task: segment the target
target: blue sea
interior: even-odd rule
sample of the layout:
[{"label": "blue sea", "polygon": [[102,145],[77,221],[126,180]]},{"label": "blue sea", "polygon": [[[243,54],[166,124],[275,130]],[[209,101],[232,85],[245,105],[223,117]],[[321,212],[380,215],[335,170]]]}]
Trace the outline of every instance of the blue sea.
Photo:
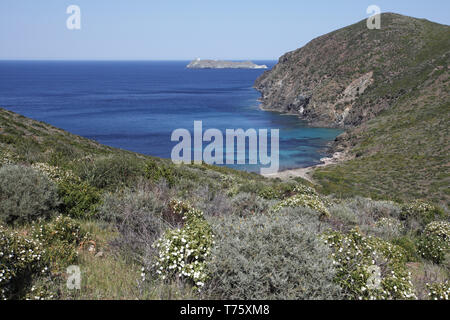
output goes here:
[{"label": "blue sea", "polygon": [[[0,106],[28,117],[42,121],[107,145],[163,158],[170,158],[172,148],[178,143],[171,141],[172,130],[183,128],[193,131],[194,120],[202,120],[204,129],[216,128],[225,133],[225,129],[280,129],[280,170],[316,165],[326,153],[327,144],[342,132],[335,129],[311,128],[294,116],[259,110],[258,98],[260,94],[252,88],[254,82],[265,70],[235,69],[210,70],[186,69],[187,61],[136,61],[130,62],[110,61],[0,61]],[[259,166],[247,165],[236,168],[255,172]],[[272,67],[276,61],[254,61]]]}]

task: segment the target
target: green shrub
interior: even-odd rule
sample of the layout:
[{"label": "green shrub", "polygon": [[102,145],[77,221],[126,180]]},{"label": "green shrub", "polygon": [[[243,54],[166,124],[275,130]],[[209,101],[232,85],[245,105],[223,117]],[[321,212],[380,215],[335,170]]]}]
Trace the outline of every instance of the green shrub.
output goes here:
[{"label": "green shrub", "polygon": [[46,254],[42,244],[38,241],[24,236],[15,231],[11,231],[0,225],[0,299],[20,299],[24,297],[29,290],[32,279],[35,276],[45,273],[47,269],[42,258]]},{"label": "green shrub", "polygon": [[391,240],[391,243],[400,247],[403,248],[404,252],[405,252],[407,261],[410,262],[415,262],[419,260],[419,256],[416,241],[410,237],[408,236],[404,236],[396,238],[395,238]]},{"label": "green shrub", "polygon": [[407,204],[402,207],[400,215],[401,219],[405,221],[407,226],[411,229],[417,229],[422,230],[425,226],[433,221],[445,218],[446,214],[442,209],[434,205],[424,201],[420,200],[415,201]]},{"label": "green shrub", "polygon": [[450,282],[448,281],[444,281],[446,282],[429,284],[426,285],[429,292],[428,295],[431,300],[449,300],[450,298]]},{"label": "green shrub", "polygon": [[58,183],[58,193],[62,203],[60,208],[62,212],[74,218],[89,218],[95,215],[101,200],[101,192],[97,188],[93,187],[86,182],[82,181],[63,180]]},{"label": "green shrub", "polygon": [[158,257],[153,267],[163,280],[181,278],[191,281],[198,289],[202,288],[208,278],[206,267],[206,261],[210,253],[212,245],[214,244],[212,231],[208,223],[203,216],[203,212],[194,208],[189,204],[185,202],[174,200],[169,205],[173,212],[181,216],[185,224],[180,228],[167,230],[162,237],[155,242],[154,246],[158,251]]},{"label": "green shrub", "polygon": [[212,253],[213,257],[208,269],[211,279],[208,283],[206,292],[209,298],[228,299],[331,299],[340,297],[340,288],[332,282],[335,272],[330,258],[331,252],[316,235],[318,227],[317,218],[311,215],[289,215],[284,210],[276,215],[252,215],[246,218],[231,216],[222,217],[214,220],[213,229],[216,239],[216,244]]},{"label": "green shrub", "polygon": [[148,160],[145,165],[144,172],[146,178],[154,182],[157,182],[163,179],[167,182],[170,187],[171,187],[175,184],[177,175],[176,170],[174,165],[165,164],[161,162],[158,163],[154,160]]},{"label": "green shrub", "polygon": [[113,155],[115,156],[101,157],[92,159],[88,159],[80,163],[76,172],[80,178],[96,188],[114,190],[119,187],[126,186],[130,186],[135,180],[139,176],[143,174],[143,169],[142,162],[137,157],[122,155]]},{"label": "green shrub", "polygon": [[414,291],[406,265],[406,256],[402,248],[398,247],[380,239],[372,237],[365,237],[355,229],[346,234],[335,232],[330,232],[324,235],[325,241],[333,251],[332,255],[337,269],[335,280],[344,290],[348,298],[361,300],[366,299],[370,300],[377,299],[416,299]]},{"label": "green shrub", "polygon": [[322,217],[329,217],[330,213],[325,204],[319,196],[312,194],[300,193],[284,200],[280,202],[273,208],[273,212],[277,212],[281,209],[287,207],[295,208],[296,207],[302,207],[309,208],[313,210],[318,212]]},{"label": "green shrub", "polygon": [[278,183],[267,186],[266,186],[260,189],[258,193],[259,196],[267,200],[273,200],[277,199],[280,200],[293,195],[296,191],[294,190],[300,190],[299,188],[303,187],[303,185],[299,185],[292,183]]},{"label": "green shrub", "polygon": [[419,242],[419,253],[425,258],[434,262],[438,264],[444,261],[446,254],[448,254],[450,249],[450,223],[446,221],[435,221],[427,225],[424,230],[421,238]]},{"label": "green shrub", "polygon": [[21,224],[33,221],[39,218],[47,218],[51,216],[59,204],[56,187],[53,182],[48,179],[48,177],[33,169],[28,167],[13,165],[7,165],[0,168],[0,221],[10,224]]},{"label": "green shrub", "polygon": [[89,234],[83,230],[78,222],[68,217],[60,215],[50,222],[37,224],[33,225],[32,230],[33,238],[43,244],[46,249],[42,257],[46,264],[50,266],[52,271],[60,271],[77,261],[78,253],[78,247],[85,241],[89,240]]}]

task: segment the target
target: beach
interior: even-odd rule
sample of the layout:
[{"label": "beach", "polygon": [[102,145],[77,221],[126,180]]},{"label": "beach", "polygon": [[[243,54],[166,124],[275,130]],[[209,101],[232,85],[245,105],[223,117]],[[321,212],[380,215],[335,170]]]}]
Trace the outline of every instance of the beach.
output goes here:
[{"label": "beach", "polygon": [[285,180],[293,178],[300,177],[313,183],[314,183],[313,179],[312,179],[311,175],[314,170],[319,167],[324,167],[329,165],[336,164],[342,161],[346,158],[346,154],[343,152],[336,152],[330,157],[325,157],[320,159],[321,163],[320,164],[308,167],[280,171],[276,173],[262,175],[269,178],[279,178]]}]

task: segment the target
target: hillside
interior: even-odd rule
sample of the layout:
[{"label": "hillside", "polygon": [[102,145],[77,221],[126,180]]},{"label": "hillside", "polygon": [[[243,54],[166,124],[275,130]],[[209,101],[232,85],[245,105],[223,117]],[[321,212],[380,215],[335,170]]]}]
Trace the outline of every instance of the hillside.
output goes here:
[{"label": "hillside", "polygon": [[[450,229],[447,212],[436,206],[420,201],[401,203],[360,198],[343,199],[321,195],[312,185],[301,179],[282,181],[220,167],[205,165],[175,165],[168,161],[108,147],[0,108],[0,298],[5,299],[413,299],[427,299],[448,295],[448,254]],[[66,286],[69,265],[77,265],[83,273],[78,290]],[[372,275],[367,269],[374,264],[380,271],[380,287],[365,288]],[[348,250],[348,242],[357,250]]]},{"label": "hillside", "polygon": [[[450,222],[448,209],[424,198],[445,204],[448,194],[448,55],[441,37],[446,27],[394,15],[387,15],[385,20],[418,22],[434,36],[415,58],[416,68],[406,68],[390,83],[376,85],[382,71],[373,71],[373,79],[355,100],[347,101],[357,113],[366,97],[382,100],[392,96],[384,110],[347,126],[347,132],[337,139],[334,149],[346,151],[349,161],[315,170],[313,178],[320,186],[299,178],[286,180],[266,178],[260,175],[204,164],[174,164],[170,161],[110,147],[0,108],[0,299],[117,299],[294,300],[373,300],[450,299]],[[262,77],[269,83],[271,76],[290,66],[283,62]],[[335,93],[319,88],[329,102]],[[170,319],[179,316],[177,308],[169,308]],[[357,78],[370,71],[350,72]],[[299,80],[290,78],[292,84]]]},{"label": "hillside", "polygon": [[448,157],[449,151],[448,128],[450,109],[449,91],[450,27],[424,20],[388,13],[381,16],[382,30],[368,30],[365,20],[315,39],[300,49],[285,54],[271,71],[267,71],[256,81],[255,86],[261,93],[263,108],[297,114],[312,125],[344,128],[348,131],[338,138],[332,147],[336,151],[346,151],[349,160],[337,165],[317,169],[312,177],[322,185],[324,191],[348,196],[357,194],[377,198],[409,199],[414,198],[426,198],[449,205],[449,174]]}]

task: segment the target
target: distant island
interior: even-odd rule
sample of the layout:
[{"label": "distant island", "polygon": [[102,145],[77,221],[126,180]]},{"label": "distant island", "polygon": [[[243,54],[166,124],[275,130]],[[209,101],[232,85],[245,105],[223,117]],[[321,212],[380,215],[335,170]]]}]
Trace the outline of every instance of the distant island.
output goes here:
[{"label": "distant island", "polygon": [[192,61],[187,65],[187,68],[198,69],[225,69],[229,68],[238,69],[267,69],[267,65],[257,65],[250,61],[240,62],[229,61],[213,60],[202,60],[199,58]]}]

